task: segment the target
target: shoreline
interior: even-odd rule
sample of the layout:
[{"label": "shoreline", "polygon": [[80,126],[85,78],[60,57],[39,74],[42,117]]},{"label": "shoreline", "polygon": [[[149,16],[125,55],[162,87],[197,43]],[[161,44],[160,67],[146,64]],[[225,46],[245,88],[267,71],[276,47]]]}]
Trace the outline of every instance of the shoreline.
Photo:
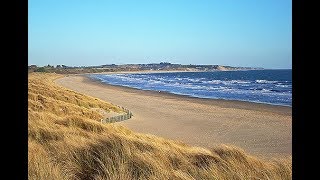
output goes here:
[{"label": "shoreline", "polygon": [[205,102],[206,104],[219,106],[225,108],[237,108],[251,110],[262,110],[260,109],[267,110],[264,108],[271,108],[273,113],[275,111],[283,112],[282,109],[288,109],[288,108],[292,110],[292,106],[280,105],[264,103],[255,102],[247,101],[235,100],[219,99],[205,98],[189,96],[190,95],[177,94],[165,91],[161,91],[160,93],[154,90],[145,90],[132,87],[117,85],[109,84],[101,81],[97,79],[93,79],[87,76],[88,74],[82,74],[78,76],[80,76],[84,77],[83,83],[92,83],[98,85],[105,86],[106,88],[110,88],[119,90],[131,93],[147,93],[148,95],[160,97],[158,96],[165,96],[168,98],[179,98],[183,99],[187,101],[191,101],[201,103]]},{"label": "shoreline", "polygon": [[131,110],[134,116],[129,120],[116,123],[114,124],[124,126],[136,132],[147,134],[151,134],[162,137],[180,141],[189,145],[211,148],[217,145],[222,144],[234,145],[242,148],[249,153],[260,157],[267,158],[291,156],[292,152],[292,107],[265,104],[232,100],[220,100],[200,98],[163,92],[159,93],[155,91],[147,90],[143,90],[127,87],[113,85],[109,85],[98,80],[91,79],[84,74],[68,75],[62,78],[55,80],[55,83],[69,89],[94,97],[104,100],[113,104],[120,105]]},{"label": "shoreline", "polygon": [[161,73],[166,73],[183,72],[219,72],[236,71],[253,71],[258,70],[256,71],[265,70],[280,70],[278,69],[237,69],[233,70],[213,70],[209,71],[197,70],[147,70],[129,71],[123,71],[105,72],[89,73],[71,74],[69,75],[78,75],[95,74],[144,74]]}]

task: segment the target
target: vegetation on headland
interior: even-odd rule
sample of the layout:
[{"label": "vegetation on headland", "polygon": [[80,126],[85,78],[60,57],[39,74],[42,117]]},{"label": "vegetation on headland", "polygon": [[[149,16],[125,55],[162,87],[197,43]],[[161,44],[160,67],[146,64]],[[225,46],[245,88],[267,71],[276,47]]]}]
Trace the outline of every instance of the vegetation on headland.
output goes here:
[{"label": "vegetation on headland", "polygon": [[29,72],[49,72],[53,73],[53,72],[61,74],[67,74],[90,73],[97,73],[108,72],[131,71],[212,71],[235,70],[239,70],[258,69],[262,68],[239,67],[226,66],[216,65],[195,65],[189,64],[191,65],[174,64],[166,62],[160,62],[162,63],[142,64],[128,64],[120,65],[112,64],[96,66],[89,66],[73,67],[62,65],[57,65],[55,66],[49,65],[41,67],[37,67],[36,65],[31,65],[27,68]]},{"label": "vegetation on headland", "polygon": [[132,179],[280,179],[292,179],[292,166],[291,159],[263,160],[249,155],[237,147],[221,146],[210,149],[189,146],[183,143],[158,137],[151,135],[136,133],[124,127],[111,124],[102,124],[98,121],[103,117],[97,109],[101,109],[107,112],[113,111],[118,112],[122,110],[112,104],[54,85],[53,80],[62,76],[48,73],[29,73],[28,82],[28,179],[117,179],[121,180]]}]

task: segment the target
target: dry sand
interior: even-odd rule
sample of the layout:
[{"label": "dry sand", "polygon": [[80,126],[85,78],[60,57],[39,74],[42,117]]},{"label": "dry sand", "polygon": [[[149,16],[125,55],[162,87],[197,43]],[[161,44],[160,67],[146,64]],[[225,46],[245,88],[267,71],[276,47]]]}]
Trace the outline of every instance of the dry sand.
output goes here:
[{"label": "dry sand", "polygon": [[181,141],[188,144],[197,146],[210,148],[222,143],[234,145],[242,148],[249,153],[265,158],[290,156],[292,152],[292,108],[288,107],[262,104],[245,102],[194,98],[190,97],[170,94],[161,92],[139,90],[130,88],[108,85],[90,79],[82,75],[70,75],[63,78],[57,79],[56,83],[67,88],[125,107],[132,111],[134,116],[133,118],[125,121],[116,123],[127,127],[137,132],[152,134],[163,137]]}]

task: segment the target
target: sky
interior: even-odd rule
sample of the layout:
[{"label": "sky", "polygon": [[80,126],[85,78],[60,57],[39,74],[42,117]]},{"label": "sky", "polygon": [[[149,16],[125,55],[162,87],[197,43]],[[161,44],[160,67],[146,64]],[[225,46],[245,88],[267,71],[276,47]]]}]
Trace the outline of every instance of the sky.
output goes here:
[{"label": "sky", "polygon": [[130,64],[167,62],[183,64],[212,64],[248,67],[257,67],[281,69],[292,69],[292,0],[160,0],[51,0],[28,0],[28,65],[44,66],[48,64],[52,65],[85,66],[111,64]]}]

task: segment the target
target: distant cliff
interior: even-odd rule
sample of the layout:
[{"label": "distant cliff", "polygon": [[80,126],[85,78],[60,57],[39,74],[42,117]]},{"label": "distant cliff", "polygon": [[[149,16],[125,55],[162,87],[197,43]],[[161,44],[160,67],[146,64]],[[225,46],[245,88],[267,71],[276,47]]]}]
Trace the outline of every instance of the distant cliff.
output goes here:
[{"label": "distant cliff", "polygon": [[28,72],[53,72],[61,74],[67,74],[90,73],[112,72],[129,71],[219,71],[242,70],[251,70],[262,69],[264,68],[242,67],[237,67],[217,65],[193,65],[191,64],[187,65],[177,64],[173,64],[166,62],[160,62],[162,63],[139,64],[127,64],[121,65],[111,64],[95,66],[86,66],[74,67],[62,65],[57,65],[56,67],[49,65],[41,67],[34,65],[30,65],[28,68]]}]

